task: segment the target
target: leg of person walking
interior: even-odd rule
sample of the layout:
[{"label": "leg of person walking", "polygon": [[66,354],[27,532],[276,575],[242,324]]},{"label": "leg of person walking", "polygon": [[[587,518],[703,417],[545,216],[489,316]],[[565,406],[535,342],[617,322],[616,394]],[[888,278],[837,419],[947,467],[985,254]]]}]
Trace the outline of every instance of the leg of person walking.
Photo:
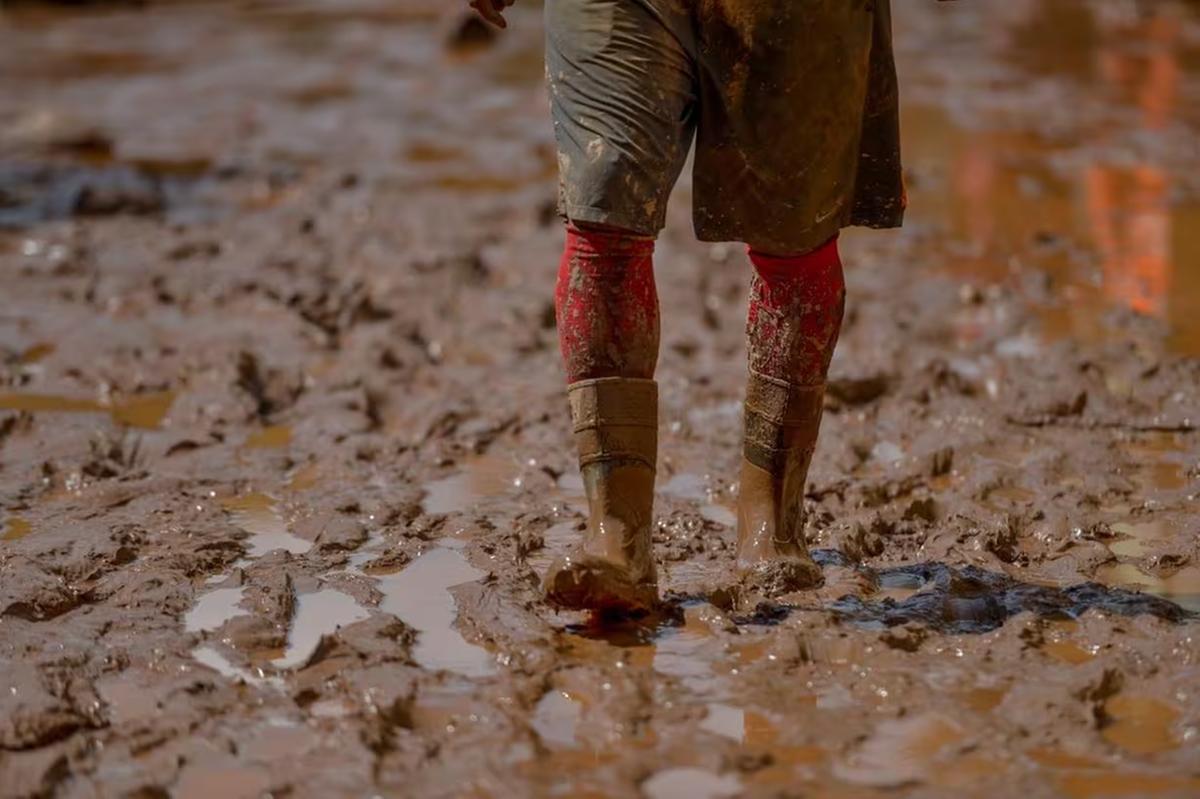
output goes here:
[{"label": "leg of person walking", "polygon": [[653,268],[654,239],[664,223],[667,198],[684,162],[694,129],[694,71],[688,55],[653,6],[632,0],[554,0],[547,4],[547,74],[560,163],[560,212],[568,221],[566,246],[557,276],[556,313],[574,435],[590,513],[582,543],[567,557],[553,564],[545,578],[546,597],[558,606],[599,611],[637,611],[651,608],[657,599],[651,532],[657,452],[657,386],[654,379],[659,339],[659,315]]}]

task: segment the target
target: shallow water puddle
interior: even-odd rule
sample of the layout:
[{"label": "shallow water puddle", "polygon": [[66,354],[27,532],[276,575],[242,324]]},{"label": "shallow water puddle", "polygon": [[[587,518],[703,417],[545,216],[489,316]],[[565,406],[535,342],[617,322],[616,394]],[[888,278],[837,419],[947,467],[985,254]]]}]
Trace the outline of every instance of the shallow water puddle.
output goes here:
[{"label": "shallow water puddle", "polygon": [[277,549],[282,549],[293,554],[304,554],[312,548],[312,542],[292,534],[280,513],[275,499],[265,494],[256,492],[223,501],[222,505],[229,513],[233,523],[250,534],[248,557],[259,557]]},{"label": "shallow water puddle", "polygon": [[926,780],[949,751],[963,743],[965,731],[952,720],[937,713],[926,713],[912,717],[887,720],[880,723],[870,737],[850,756],[835,765],[834,772],[839,779],[857,785],[882,788],[897,787]]},{"label": "shallow water puddle", "polygon": [[[1038,311],[1042,336],[1052,340],[1066,337],[1102,341],[1114,335],[1104,316],[1115,306],[1164,319],[1171,327],[1170,343],[1178,352],[1200,353],[1200,273],[1188,265],[1200,248],[1200,206],[1173,198],[1173,177],[1147,157],[1141,164],[1092,158],[1075,159],[1069,170],[1051,169],[1052,160],[1075,155],[1067,145],[1058,145],[1033,134],[958,125],[942,109],[911,102],[902,111],[902,124],[913,147],[905,157],[916,173],[939,178],[914,181],[911,206],[913,223],[934,222],[947,229],[957,246],[944,268],[968,282],[1011,282],[1014,264],[1054,276],[1054,299]],[[1100,147],[1111,131],[1081,132]],[[1075,251],[1082,246],[1090,257],[1084,260]]]},{"label": "shallow water puddle", "polygon": [[1111,698],[1104,703],[1104,712],[1112,720],[1102,730],[1102,736],[1110,742],[1132,753],[1145,755],[1172,750],[1180,746],[1172,728],[1179,719],[1180,712],[1171,706],[1155,698],[1122,693]]},{"label": "shallow water puddle", "polygon": [[1111,531],[1123,537],[1107,545],[1111,552],[1120,557],[1140,558],[1147,553],[1152,542],[1168,540],[1174,536],[1176,524],[1164,519],[1151,519],[1143,521],[1126,521],[1116,522],[1110,525]]},{"label": "shallow water puddle", "polygon": [[184,629],[189,632],[204,632],[216,630],[231,619],[248,612],[239,607],[243,597],[243,586],[229,588],[218,588],[200,596],[195,605],[184,617]]},{"label": "shallow water puddle", "polygon": [[461,552],[447,547],[438,547],[414,560],[398,573],[373,576],[383,597],[379,605],[380,610],[394,615],[419,632],[413,655],[418,664],[429,669],[450,671],[470,677],[481,677],[495,673],[494,659],[484,648],[468,643],[455,627],[457,616],[456,603],[448,588],[479,579],[485,573],[472,567]]},{"label": "shallow water puddle", "polygon": [[713,733],[741,743],[745,741],[745,725],[746,713],[743,709],[720,703],[711,703],[706,706],[707,714],[700,725],[701,728]]},{"label": "shallow water puddle", "polygon": [[1189,467],[1195,462],[1194,448],[1180,433],[1147,433],[1120,445],[1138,470],[1138,481],[1144,488],[1165,491],[1175,491],[1186,488],[1192,481],[1188,476]]},{"label": "shallow water puddle", "polygon": [[977,686],[968,689],[959,694],[960,700],[969,707],[979,713],[988,713],[998,707],[1008,693],[1008,687]]},{"label": "shallow water puddle", "polygon": [[736,651],[727,652],[722,639],[717,636],[704,615],[717,612],[709,605],[694,605],[685,609],[683,624],[630,622],[595,626],[588,624],[567,626],[561,638],[564,654],[575,661],[654,671],[679,680],[689,688],[715,699],[721,694],[722,681],[730,675],[736,675],[739,663]]},{"label": "shallow water puddle", "polygon": [[265,675],[261,672],[253,673],[235,665],[216,649],[210,646],[200,646],[192,650],[191,655],[195,661],[231,679],[241,680],[247,684],[259,687],[269,687],[281,689],[285,686],[283,682],[279,677]]},{"label": "shallow water puddle", "polygon": [[318,463],[314,462],[298,468],[290,475],[286,488],[288,491],[303,491],[313,487],[318,483],[321,477],[321,472]]},{"label": "shallow water puddle", "polygon": [[767,714],[717,703],[707,705],[708,714],[699,727],[741,744],[748,754],[761,757],[768,765],[756,770],[747,777],[748,781],[757,784],[792,784],[797,778],[797,770],[806,766],[812,766],[825,759],[826,753],[818,746],[792,746],[779,743],[780,730]]},{"label": "shallow water puddle", "polygon": [[290,445],[292,438],[292,431],[289,425],[275,425],[266,427],[249,435],[242,446],[247,449],[282,449]]},{"label": "shallow water puddle", "polygon": [[1065,774],[1055,781],[1062,794],[1070,799],[1133,799],[1142,797],[1166,795],[1179,796],[1194,796],[1200,793],[1200,779],[1141,773],[1106,771]]},{"label": "shallow water puddle", "polygon": [[908,599],[925,587],[926,582],[921,575],[909,571],[893,570],[894,571],[881,572],[878,577],[880,589],[874,594],[874,598],[885,599],[891,599],[898,602]]},{"label": "shallow water puddle", "polygon": [[116,424],[143,429],[158,429],[169,411],[175,399],[175,392],[168,391],[132,395],[119,398],[111,402],[101,402],[96,400],[50,395],[0,392],[0,410],[7,410],[31,412],[94,413],[107,413]]},{"label": "shallow water puddle", "polygon": [[369,613],[351,597],[339,591],[328,589],[297,596],[297,608],[293,619],[286,649],[282,657],[272,661],[272,665],[285,669],[304,665],[317,649],[324,636],[336,632],[340,627],[369,618]]},{"label": "shallow water puddle", "polygon": [[[724,647],[711,626],[701,615],[706,609],[704,605],[686,608],[683,627],[664,627],[652,643],[653,650],[652,667],[659,673],[678,678],[691,689],[711,695],[723,673],[730,673],[730,668],[721,668],[726,662]],[[736,666],[731,670],[736,673]]]},{"label": "shallow water puddle", "polygon": [[426,514],[448,514],[466,511],[488,498],[502,495],[520,489],[523,483],[520,464],[514,460],[491,456],[478,456],[465,460],[460,471],[424,485],[425,497],[422,504]]},{"label": "shallow water puddle", "polygon": [[545,744],[551,747],[573,747],[576,742],[576,730],[582,711],[582,705],[567,692],[559,690],[552,690],[544,694],[535,707],[531,721],[531,725]]},{"label": "shallow water puddle", "polygon": [[6,520],[3,533],[0,536],[0,541],[4,541],[8,542],[20,540],[33,532],[33,527],[31,523],[21,517],[15,516],[9,516]]},{"label": "shallow water puddle", "polygon": [[671,476],[659,489],[663,494],[685,500],[705,501],[709,499],[710,492],[708,486],[708,481],[701,475],[690,473],[678,473]]},{"label": "shallow water puddle", "polygon": [[1166,599],[1193,613],[1200,613],[1200,566],[1186,566],[1168,577],[1160,578],[1146,573],[1130,562],[1102,567],[1097,573],[1097,580],[1103,584],[1136,590]]},{"label": "shallow water puddle", "polygon": [[703,769],[690,767],[677,767],[659,771],[646,780],[641,785],[642,792],[650,799],[715,799],[737,795],[742,789],[740,780],[734,774],[720,775]]},{"label": "shallow water puddle", "polygon": [[1065,664],[1074,666],[1089,662],[1098,655],[1098,647],[1082,644],[1075,640],[1071,636],[1078,633],[1079,625],[1076,621],[1062,620],[1050,621],[1047,639],[1041,646],[1042,651],[1051,657]]}]

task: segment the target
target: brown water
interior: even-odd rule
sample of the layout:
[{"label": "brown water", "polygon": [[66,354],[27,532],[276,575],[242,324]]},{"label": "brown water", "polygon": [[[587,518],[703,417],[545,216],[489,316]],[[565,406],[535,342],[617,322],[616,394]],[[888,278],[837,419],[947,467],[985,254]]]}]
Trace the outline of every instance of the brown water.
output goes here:
[{"label": "brown water", "polygon": [[109,402],[53,395],[0,392],[0,410],[21,411],[35,413],[107,413],[116,424],[135,428],[154,429],[159,427],[170,410],[175,398],[174,392],[159,392],[121,397]]},{"label": "brown water", "polygon": [[3,532],[0,536],[0,541],[16,541],[32,533],[34,529],[31,523],[21,517],[15,516],[9,516],[5,523]]},{"label": "brown water", "polygon": [[247,556],[258,557],[278,548],[297,555],[307,552],[312,546],[312,542],[294,535],[290,530],[279,509],[277,501],[269,495],[255,492],[222,501],[222,505],[229,514],[234,524],[250,534]]},{"label": "brown water", "polygon": [[[958,107],[911,102],[905,105],[903,123],[907,165],[915,177],[910,186],[910,221],[937,228],[951,254],[939,268],[970,282],[1020,284],[1023,275],[1035,269],[1050,277],[1049,297],[1039,299],[1040,334],[1050,338],[1104,339],[1116,334],[1104,320],[1111,308],[1123,308],[1160,319],[1169,326],[1171,347],[1183,353],[1200,354],[1200,226],[1200,201],[1190,175],[1178,174],[1165,154],[1182,121],[1195,122],[1181,87],[1181,73],[1200,61],[1200,45],[1179,30],[1180,5],[1166,2],[1140,16],[1094,12],[1081,0],[1015,4],[1003,27],[993,27],[986,39],[1010,63],[1010,73],[992,76],[987,86],[1004,99],[990,106],[984,93]],[[1010,103],[1015,93],[1049,88],[1051,79],[1084,87],[1091,102],[1104,105],[1104,116],[1081,106],[1073,116],[1014,117]],[[1075,34],[1064,42],[1061,31]]]}]

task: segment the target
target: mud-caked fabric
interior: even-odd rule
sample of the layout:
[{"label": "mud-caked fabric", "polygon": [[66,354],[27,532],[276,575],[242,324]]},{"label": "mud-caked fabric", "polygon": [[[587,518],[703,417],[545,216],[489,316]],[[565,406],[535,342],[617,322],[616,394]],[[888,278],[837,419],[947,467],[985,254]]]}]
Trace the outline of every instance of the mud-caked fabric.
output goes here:
[{"label": "mud-caked fabric", "polygon": [[754,267],[747,321],[749,377],[745,407],[744,455],[748,461],[771,473],[781,475],[792,469],[802,485],[817,440],[826,378],[840,331],[845,303],[845,282],[836,238],[807,254],[785,257],[773,256],[751,250],[749,256]]},{"label": "mud-caked fabric", "polygon": [[612,231],[580,229],[570,224],[558,273],[555,296],[555,309],[560,347],[567,379],[569,383],[598,378],[652,378],[656,368],[660,335],[660,316],[653,266],[654,242],[652,238]]},{"label": "mud-caked fabric", "polygon": [[560,168],[559,211],[570,220],[610,225],[648,235],[656,234],[665,223],[666,203],[695,136],[693,220],[699,239],[709,241],[744,241],[764,252],[787,254],[811,250],[847,225],[898,226],[903,216],[904,198],[900,168],[897,99],[889,0],[546,0],[547,74]]}]

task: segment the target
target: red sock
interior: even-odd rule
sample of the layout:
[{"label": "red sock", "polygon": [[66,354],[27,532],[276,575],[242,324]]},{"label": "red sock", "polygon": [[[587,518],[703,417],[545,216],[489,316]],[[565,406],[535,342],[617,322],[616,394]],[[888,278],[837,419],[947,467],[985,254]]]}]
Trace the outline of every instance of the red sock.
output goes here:
[{"label": "red sock", "polygon": [[842,266],[835,237],[811,252],[795,256],[773,256],[750,250],[749,255],[756,272],[752,281],[747,327],[750,367],[752,371],[796,385],[812,385],[824,382],[838,337],[844,308],[845,290]]},{"label": "red sock", "polygon": [[659,310],[652,263],[654,239],[616,231],[583,230],[570,225],[567,229],[567,239],[558,274],[555,300],[560,346],[569,382],[604,377],[652,378],[656,367],[659,339]]}]

